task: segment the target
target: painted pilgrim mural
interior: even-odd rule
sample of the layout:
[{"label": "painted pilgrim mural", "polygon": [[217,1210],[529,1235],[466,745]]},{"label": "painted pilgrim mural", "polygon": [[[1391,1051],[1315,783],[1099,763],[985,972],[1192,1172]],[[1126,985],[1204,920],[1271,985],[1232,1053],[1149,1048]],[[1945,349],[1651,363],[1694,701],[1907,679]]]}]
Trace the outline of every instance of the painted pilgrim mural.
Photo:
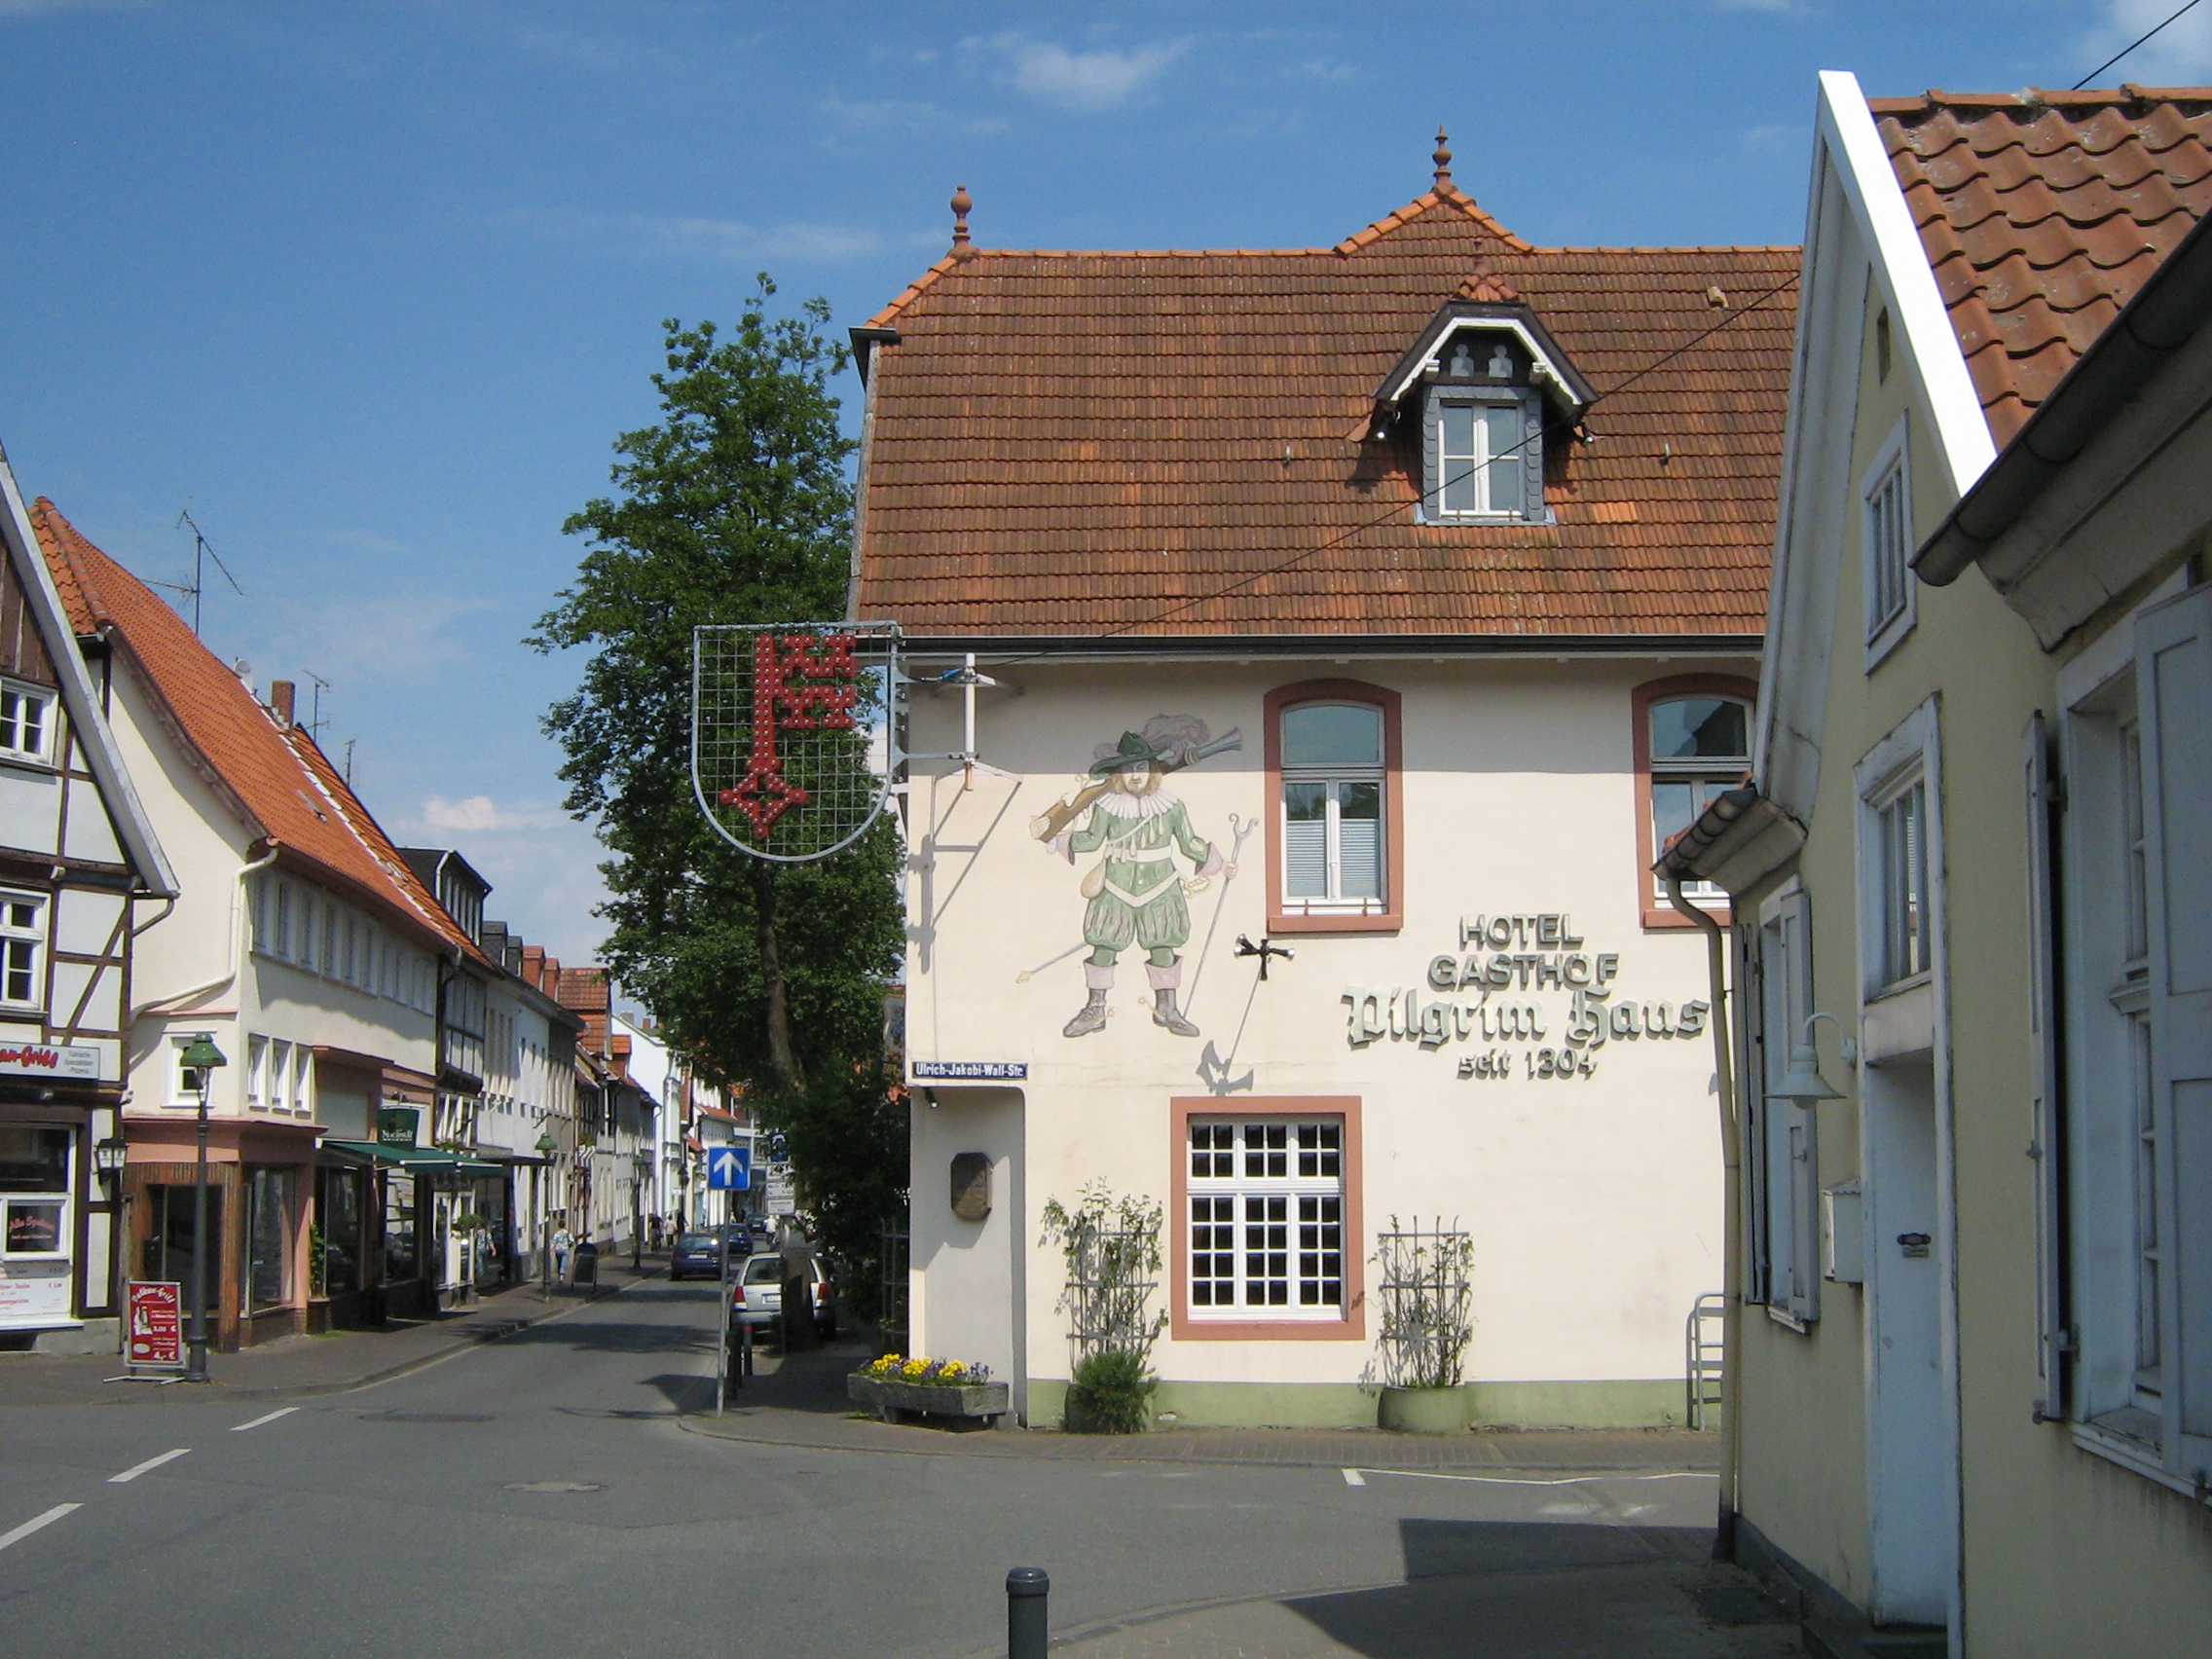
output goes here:
[{"label": "painted pilgrim mural", "polygon": [[[1073,866],[1079,857],[1098,856],[1079,886],[1087,902],[1082,920],[1083,948],[1087,1000],[1062,1029],[1066,1038],[1078,1038],[1104,1029],[1119,958],[1133,946],[1145,953],[1153,1023],[1180,1037],[1197,1037],[1199,1031],[1178,1005],[1183,959],[1192,925],[1188,897],[1235,876],[1237,866],[1219,845],[1198,834],[1185,802],[1165,786],[1169,774],[1216,755],[1242,748],[1236,728],[1213,740],[1205,722],[1194,717],[1161,715],[1095,749],[1087,784],[1031,822],[1032,835]],[[1184,875],[1179,859],[1192,866]]]}]

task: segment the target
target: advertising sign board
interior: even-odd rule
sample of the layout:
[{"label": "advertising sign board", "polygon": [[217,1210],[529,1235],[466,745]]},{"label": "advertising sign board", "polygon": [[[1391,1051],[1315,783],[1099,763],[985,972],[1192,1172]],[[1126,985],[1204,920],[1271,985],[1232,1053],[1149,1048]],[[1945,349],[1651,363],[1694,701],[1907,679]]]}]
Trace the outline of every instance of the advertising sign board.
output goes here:
[{"label": "advertising sign board", "polygon": [[32,1044],[0,1046],[0,1074],[59,1077],[76,1080],[98,1080],[100,1075],[100,1053],[96,1048],[82,1045],[51,1046]]},{"label": "advertising sign board", "polygon": [[127,1288],[128,1322],[126,1340],[126,1362],[134,1367],[182,1369],[185,1363],[181,1305],[181,1284],[171,1281],[129,1281]]}]

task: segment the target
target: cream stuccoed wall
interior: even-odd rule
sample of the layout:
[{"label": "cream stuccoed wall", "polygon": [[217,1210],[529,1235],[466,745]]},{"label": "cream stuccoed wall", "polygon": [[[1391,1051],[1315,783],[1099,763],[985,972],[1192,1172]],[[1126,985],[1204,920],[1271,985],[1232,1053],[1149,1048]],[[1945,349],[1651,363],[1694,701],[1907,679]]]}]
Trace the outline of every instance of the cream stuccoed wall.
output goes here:
[{"label": "cream stuccoed wall", "polygon": [[[1855,763],[1926,701],[1937,699],[1944,843],[1939,849],[1944,950],[1942,1085],[1948,1246],[1956,1289],[1947,1343],[1955,1358],[1959,1563],[1952,1619],[1964,1653],[2052,1659],[2088,1653],[2197,1655],[2212,1625],[2212,1525],[2202,1507],[2075,1447],[2065,1424],[2037,1422],[2035,1217],[2031,1138],[2032,1057],[2022,732],[2033,711],[2055,712],[2055,675],[2099,630],[2047,656],[1975,568],[1947,588],[1918,587],[1915,627],[1870,675],[1863,659],[1862,522],[1853,511],[1840,540],[1818,795],[1806,845],[1791,869],[1811,897],[1814,1005],[1856,1024],[1862,1010]],[[1825,1282],[1819,1321],[1802,1334],[1748,1310],[1742,1345],[1740,1511],[1765,1540],[1857,1605],[1878,1598],[1869,1503],[1867,1290]],[[1884,300],[1877,286],[1868,290],[1851,469],[1855,486],[1902,413],[1912,421],[1915,537],[1925,540],[1952,504],[1916,387],[1901,363],[1885,382],[1874,359],[1871,320]],[[1819,1107],[1820,1186],[1862,1177],[1861,1098],[1868,1069],[1844,1068],[1824,1032],[1824,1073],[1847,1097]],[[1869,1251],[1895,1245],[1868,1227]]]},{"label": "cream stuccoed wall", "polygon": [[[218,1112],[242,1112],[248,1034],[368,1053],[417,1071],[434,1071],[434,1017],[398,1003],[339,984],[252,952],[248,885],[240,881],[240,869],[266,853],[228,799],[173,743],[131,671],[118,664],[113,674],[110,714],[124,760],[176,872],[180,893],[175,908],[136,940],[132,1003],[140,1013],[132,1030],[131,1088],[133,1107],[161,1107],[170,1091],[169,1034],[208,1029],[231,1062],[213,1075],[209,1106]],[[348,1111],[332,1131],[345,1136],[375,1132]],[[149,920],[155,907],[141,903],[140,921]]]},{"label": "cream stuccoed wall", "polygon": [[[1038,1211],[1093,1181],[1166,1201],[1171,1186],[1171,1101],[1210,1095],[1231,1115],[1251,1097],[1355,1096],[1361,1104],[1360,1235],[1346,1247],[1364,1261],[1391,1217],[1456,1220],[1474,1236],[1477,1325],[1466,1367],[1481,1411],[1522,1420],[1679,1420],[1684,1319],[1721,1275],[1718,1135],[1710,1034],[1609,1039],[1586,1078],[1530,1078],[1528,1055],[1562,1049],[1572,995],[1561,988],[1493,990],[1492,1004],[1535,1005],[1546,1035],[1538,1042],[1351,1040],[1351,988],[1476,1007],[1482,996],[1432,987],[1431,959],[1461,954],[1461,918],[1562,913],[1586,953],[1617,957],[1612,1002],[1681,1006],[1709,997],[1701,935],[1642,927],[1630,696],[1637,684],[1689,673],[1751,674],[1744,660],[1024,662],[993,673],[1005,686],[978,694],[981,756],[1012,778],[917,761],[909,795],[909,1060],[1025,1062],[1026,1081],[986,1089],[918,1084],[914,1116],[914,1346],[972,1359],[1015,1354],[1046,1417],[1070,1367],[1058,1252],[1039,1242]],[[1233,944],[1268,929],[1263,697],[1272,688],[1320,678],[1360,680],[1403,694],[1405,920],[1401,933],[1294,935],[1265,983]],[[1069,1040],[1061,1029],[1085,999],[1079,884],[1095,858],[1066,863],[1032,836],[1031,820],[1079,787],[1095,750],[1161,714],[1198,716],[1216,736],[1238,727],[1244,746],[1171,776],[1197,833],[1229,853],[1242,831],[1237,872],[1191,895],[1180,998],[1200,1036],[1181,1038],[1154,1024],[1141,948],[1123,952],[1103,1032]],[[1370,1304],[1361,1340],[1182,1340],[1163,1336],[1154,1360],[1184,1421],[1213,1414],[1346,1421],[1373,1411],[1355,1387],[1372,1370],[1377,1310]],[[994,1158],[994,1215],[978,1229],[949,1216],[949,1158],[964,1150]],[[916,753],[960,748],[959,699],[916,689],[908,739]],[[1510,1077],[1460,1077],[1462,1057],[1509,1051]]]}]

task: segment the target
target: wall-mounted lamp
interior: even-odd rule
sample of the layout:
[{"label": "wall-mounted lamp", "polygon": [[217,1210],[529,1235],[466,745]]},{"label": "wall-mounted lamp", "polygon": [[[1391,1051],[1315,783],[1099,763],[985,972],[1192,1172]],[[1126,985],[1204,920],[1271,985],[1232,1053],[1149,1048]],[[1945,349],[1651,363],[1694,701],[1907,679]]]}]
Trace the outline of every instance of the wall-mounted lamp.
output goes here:
[{"label": "wall-mounted lamp", "polygon": [[124,1138],[112,1136],[97,1141],[92,1149],[94,1166],[99,1174],[111,1177],[119,1175],[127,1161],[128,1146]]},{"label": "wall-mounted lamp", "polygon": [[1781,1083],[1767,1091],[1773,1097],[1805,1103],[1845,1098],[1843,1094],[1829,1086],[1821,1073],[1813,1030],[1816,1021],[1825,1018],[1838,1027],[1841,1057],[1846,1065],[1855,1064],[1857,1044],[1844,1032],[1843,1024],[1836,1015],[1818,1011],[1806,1018],[1800,1042],[1791,1049],[1786,1074]]}]

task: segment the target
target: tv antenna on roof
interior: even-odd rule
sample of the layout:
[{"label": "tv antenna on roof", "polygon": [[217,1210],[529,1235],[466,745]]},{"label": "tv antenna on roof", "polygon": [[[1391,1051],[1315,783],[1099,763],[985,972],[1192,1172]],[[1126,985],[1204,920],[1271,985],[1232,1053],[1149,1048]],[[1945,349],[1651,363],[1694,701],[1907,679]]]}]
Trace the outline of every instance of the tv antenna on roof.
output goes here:
[{"label": "tv antenna on roof", "polygon": [[211,559],[235,592],[243,597],[243,591],[205,537],[202,529],[193,518],[188,506],[180,511],[177,528],[190,527],[195,537],[195,564],[193,579],[190,585],[155,581],[150,584],[190,596],[192,603],[192,626],[196,637],[201,633],[203,563]]},{"label": "tv antenna on roof", "polygon": [[311,738],[319,745],[319,732],[328,722],[320,716],[320,708],[323,692],[331,688],[331,683],[312,671],[303,671],[313,683],[314,688],[312,699],[311,718],[307,725]]}]

